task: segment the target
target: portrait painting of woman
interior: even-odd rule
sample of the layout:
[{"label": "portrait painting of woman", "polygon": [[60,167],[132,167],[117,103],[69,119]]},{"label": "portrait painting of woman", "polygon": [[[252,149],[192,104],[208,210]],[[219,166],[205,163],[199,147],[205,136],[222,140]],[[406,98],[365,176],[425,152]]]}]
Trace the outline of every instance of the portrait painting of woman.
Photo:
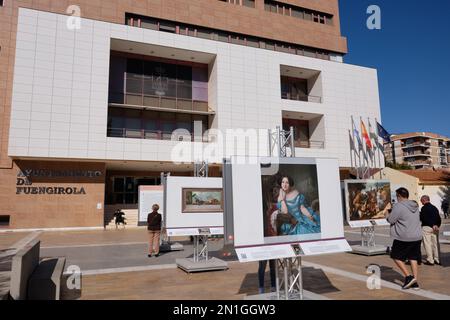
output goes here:
[{"label": "portrait painting of woman", "polygon": [[264,198],[263,203],[265,215],[265,236],[269,237],[313,234],[321,232],[321,226],[317,185],[317,179],[315,175],[314,166],[306,166],[305,170],[302,172],[297,169],[294,173],[292,170],[280,170],[276,175],[263,177],[263,192]]}]

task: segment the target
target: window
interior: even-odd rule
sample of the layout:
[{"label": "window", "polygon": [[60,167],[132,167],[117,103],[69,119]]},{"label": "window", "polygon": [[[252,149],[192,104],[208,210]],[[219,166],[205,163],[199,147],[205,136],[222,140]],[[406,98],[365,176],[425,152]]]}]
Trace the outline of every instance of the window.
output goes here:
[{"label": "window", "polygon": [[156,21],[146,20],[141,20],[141,27],[143,28],[155,30],[158,30],[158,23]]},{"label": "window", "polygon": [[309,10],[305,8],[300,7],[279,2],[271,0],[264,0],[264,7],[265,11],[267,11],[284,15],[291,16],[297,18],[315,22],[318,23],[332,25],[332,21],[333,15],[325,13]]},{"label": "window", "polygon": [[242,5],[248,7],[255,8],[255,0],[242,0]]},{"label": "window", "polygon": [[113,177],[113,190],[112,194],[108,195],[111,204],[137,204],[138,198],[138,189],[140,185],[160,185],[160,178],[156,177]]},{"label": "window", "polygon": [[[10,215],[0,215],[0,226],[9,226],[10,222]],[[3,6],[3,1],[0,1],[0,5]]]},{"label": "window", "polygon": [[[169,32],[173,32],[177,34],[197,37],[209,40],[218,41],[257,48],[261,48],[269,50],[275,50],[293,54],[302,55],[315,58],[330,60],[330,52],[322,52],[317,55],[315,49],[308,49],[295,44],[282,43],[257,37],[223,31],[192,25],[183,24],[167,21],[159,21],[155,19],[135,15],[127,14],[126,23],[133,26],[134,21],[139,21],[140,27]],[[332,25],[331,15],[321,14],[303,9],[299,7],[278,5],[273,1],[265,0],[265,9],[275,13],[279,12],[282,14],[289,15],[296,18],[301,18],[313,21],[313,16],[315,22]],[[139,90],[138,82],[130,80],[130,87],[134,86],[135,90]],[[170,87],[170,80],[166,83]],[[144,82],[144,92],[146,89],[146,85]]]},{"label": "window", "polygon": [[161,22],[160,21],[159,30],[164,32],[175,33],[176,31],[176,27],[174,23],[168,22]]}]

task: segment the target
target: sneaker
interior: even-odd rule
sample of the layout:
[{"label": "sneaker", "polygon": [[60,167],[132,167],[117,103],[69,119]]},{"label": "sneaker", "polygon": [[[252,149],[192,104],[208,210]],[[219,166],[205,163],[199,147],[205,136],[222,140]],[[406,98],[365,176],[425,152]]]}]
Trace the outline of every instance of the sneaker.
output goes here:
[{"label": "sneaker", "polygon": [[409,289],[413,284],[417,282],[417,281],[412,275],[408,275],[410,276],[405,277],[405,281],[403,287],[402,285],[402,289]]},{"label": "sneaker", "polygon": [[435,259],[434,264],[437,265],[441,266],[442,265],[438,260],[437,262]]},{"label": "sneaker", "polygon": [[434,266],[434,263],[430,263],[429,261],[426,261],[422,264],[430,266]]},{"label": "sneaker", "polygon": [[160,255],[158,252],[156,255],[155,253],[155,257],[159,257]]},{"label": "sneaker", "polygon": [[415,290],[420,290],[420,287],[418,283],[416,281],[411,287],[409,287]]},{"label": "sneaker", "polygon": [[152,258],[152,254],[148,254],[149,259],[151,256]]}]

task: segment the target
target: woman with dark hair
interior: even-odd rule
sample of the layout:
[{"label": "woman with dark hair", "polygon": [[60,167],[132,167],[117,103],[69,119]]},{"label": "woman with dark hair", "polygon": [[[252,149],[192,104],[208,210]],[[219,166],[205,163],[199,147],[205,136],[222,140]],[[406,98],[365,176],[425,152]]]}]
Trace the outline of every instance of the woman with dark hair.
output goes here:
[{"label": "woman with dark hair", "polygon": [[310,208],[305,206],[305,197],[301,194],[295,188],[294,180],[288,176],[283,176],[279,182],[280,190],[278,200],[278,209],[281,214],[288,214],[294,218],[295,223],[282,223],[278,232],[279,235],[295,235],[316,233],[320,233],[320,216]]}]

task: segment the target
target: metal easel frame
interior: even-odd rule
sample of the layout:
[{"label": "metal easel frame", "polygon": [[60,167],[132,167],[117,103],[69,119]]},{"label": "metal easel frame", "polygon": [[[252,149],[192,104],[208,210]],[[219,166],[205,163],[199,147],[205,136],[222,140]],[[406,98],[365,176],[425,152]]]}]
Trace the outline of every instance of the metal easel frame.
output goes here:
[{"label": "metal easel frame", "polygon": [[[303,287],[302,264],[301,256],[297,256],[293,258],[276,259],[276,295],[278,300],[304,300]],[[291,157],[295,157],[294,128],[291,126],[289,131],[285,131],[278,127],[274,130],[269,130],[269,155],[273,156],[277,156],[281,158]]]}]

